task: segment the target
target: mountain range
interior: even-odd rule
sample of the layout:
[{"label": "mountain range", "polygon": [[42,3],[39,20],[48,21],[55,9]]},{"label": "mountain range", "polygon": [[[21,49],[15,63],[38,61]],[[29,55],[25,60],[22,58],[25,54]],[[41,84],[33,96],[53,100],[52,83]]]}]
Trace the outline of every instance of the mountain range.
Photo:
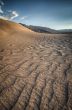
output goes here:
[{"label": "mountain range", "polygon": [[48,33],[55,34],[53,33],[62,34],[72,34],[72,29],[65,29],[57,30],[45,27],[38,26],[28,25],[20,23],[21,25],[26,27],[32,30],[33,31],[41,33]]}]

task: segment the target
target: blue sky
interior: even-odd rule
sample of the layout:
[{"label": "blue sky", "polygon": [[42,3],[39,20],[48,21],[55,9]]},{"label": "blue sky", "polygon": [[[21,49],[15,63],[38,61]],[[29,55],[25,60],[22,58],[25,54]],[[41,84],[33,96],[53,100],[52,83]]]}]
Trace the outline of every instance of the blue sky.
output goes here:
[{"label": "blue sky", "polygon": [[0,0],[0,18],[7,19],[13,21],[30,25],[34,25],[47,27],[55,29],[72,29],[72,0]]}]

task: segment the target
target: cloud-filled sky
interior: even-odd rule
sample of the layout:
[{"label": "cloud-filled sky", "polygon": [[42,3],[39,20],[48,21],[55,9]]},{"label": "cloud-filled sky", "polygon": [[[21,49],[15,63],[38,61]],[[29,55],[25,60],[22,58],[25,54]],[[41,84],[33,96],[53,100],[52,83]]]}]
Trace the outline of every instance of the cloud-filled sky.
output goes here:
[{"label": "cloud-filled sky", "polygon": [[13,21],[30,25],[36,25],[40,26],[49,27],[55,29],[72,29],[72,0],[0,0],[0,18],[11,20]]}]

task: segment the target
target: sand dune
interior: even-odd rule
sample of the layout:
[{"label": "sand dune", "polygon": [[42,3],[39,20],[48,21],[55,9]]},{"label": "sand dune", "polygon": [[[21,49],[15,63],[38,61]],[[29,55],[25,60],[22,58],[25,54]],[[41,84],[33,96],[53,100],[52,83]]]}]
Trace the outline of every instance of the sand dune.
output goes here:
[{"label": "sand dune", "polygon": [[12,30],[21,31],[32,32],[32,31],[25,27],[21,25],[11,21],[0,19],[0,29],[7,31],[7,30],[12,31]]},{"label": "sand dune", "polygon": [[2,20],[0,20],[0,110],[71,110],[72,108],[72,35],[56,34],[50,34],[36,33],[24,27],[19,24],[8,21]]}]

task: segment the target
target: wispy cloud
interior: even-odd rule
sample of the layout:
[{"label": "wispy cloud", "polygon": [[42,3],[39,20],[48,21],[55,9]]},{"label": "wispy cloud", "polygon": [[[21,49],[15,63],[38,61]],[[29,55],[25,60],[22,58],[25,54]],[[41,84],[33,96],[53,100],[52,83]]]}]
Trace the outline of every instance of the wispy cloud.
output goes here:
[{"label": "wispy cloud", "polygon": [[4,4],[4,2],[0,0],[0,14],[4,13],[3,12],[2,7]]},{"label": "wispy cloud", "polygon": [[3,16],[0,16],[1,20],[2,19],[8,20],[8,18]]},{"label": "wispy cloud", "polygon": [[3,9],[3,5],[5,5],[3,1],[1,0],[0,1],[0,18],[10,20],[12,20],[19,16],[19,15],[15,10],[11,11],[12,10],[9,11],[5,10],[4,12]]},{"label": "wispy cloud", "polygon": [[1,0],[0,1],[0,5],[4,5],[4,2]]},{"label": "wispy cloud", "polygon": [[12,20],[20,15],[15,11],[8,11],[7,14],[4,14],[4,12],[1,16],[0,14],[0,18],[8,20]]},{"label": "wispy cloud", "polygon": [[11,14],[10,19],[11,20],[12,20],[20,15],[15,11],[13,11],[9,14]]},{"label": "wispy cloud", "polygon": [[27,18],[28,18],[28,16],[24,16],[20,18],[22,19],[20,20],[23,20]]},{"label": "wispy cloud", "polygon": [[[13,20],[18,17],[20,16],[18,12],[15,10],[3,10],[5,3],[4,4],[3,0],[0,0],[0,18],[8,20]],[[23,20],[29,17],[26,16],[23,16],[19,18],[21,19],[19,20]]]},{"label": "wispy cloud", "polygon": [[0,5],[0,13],[3,13],[2,7]]}]

